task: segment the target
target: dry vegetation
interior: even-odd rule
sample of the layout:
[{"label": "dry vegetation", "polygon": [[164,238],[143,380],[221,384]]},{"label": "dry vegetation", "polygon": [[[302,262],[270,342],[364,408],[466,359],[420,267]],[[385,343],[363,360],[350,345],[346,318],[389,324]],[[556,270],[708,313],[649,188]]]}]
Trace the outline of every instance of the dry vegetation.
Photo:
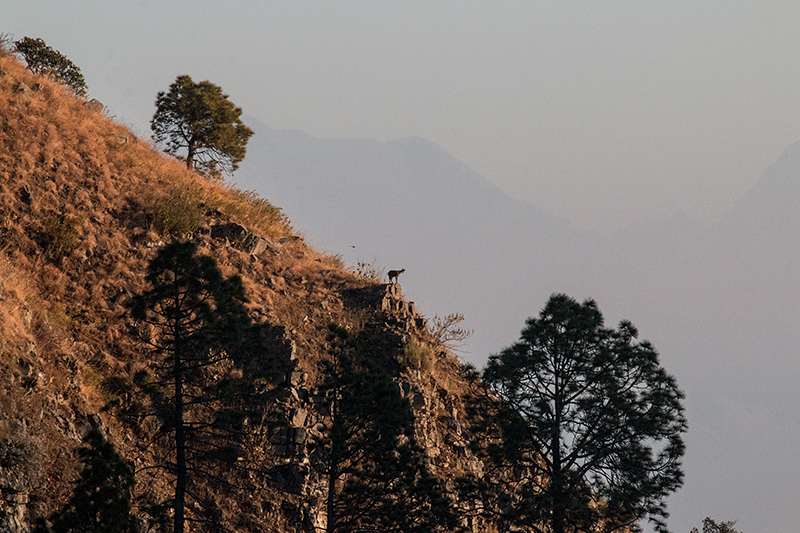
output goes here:
[{"label": "dry vegetation", "polygon": [[[331,271],[329,258],[312,250],[296,237],[279,209],[253,194],[221,183],[211,183],[186,170],[182,163],[163,157],[124,128],[88,108],[56,82],[33,75],[10,57],[0,57],[0,218],[0,336],[3,374],[12,377],[0,394],[4,420],[0,420],[0,437],[15,438],[22,434],[16,424],[46,418],[27,441],[13,444],[49,458],[43,477],[56,482],[57,499],[62,501],[76,465],[71,449],[80,442],[81,424],[127,390],[118,386],[121,378],[128,381],[146,363],[140,350],[128,336],[125,304],[130,295],[143,291],[145,267],[160,243],[174,237],[185,238],[201,226],[216,222],[235,222],[262,236],[283,241],[281,254],[257,259],[220,241],[200,236],[204,253],[214,253],[225,274],[241,273],[256,316],[289,326],[300,336],[314,334],[298,302],[318,303],[332,296],[332,288],[354,277],[342,270]],[[38,88],[32,94],[18,91],[19,83]],[[63,445],[64,434],[76,441]],[[114,428],[113,416],[103,420]],[[131,457],[133,447],[122,451]],[[39,487],[44,479],[31,480]]]},{"label": "dry vegetation", "polygon": [[[126,305],[131,295],[143,292],[146,266],[160,245],[172,238],[194,238],[203,253],[214,255],[224,275],[241,275],[253,320],[276,325],[295,346],[311,387],[317,381],[315,361],[327,355],[326,337],[329,323],[338,323],[363,334],[390,366],[402,363],[445,388],[460,388],[460,365],[424,331],[403,340],[400,333],[387,335],[385,323],[375,323],[376,312],[347,301],[346,291],[378,285],[380,276],[371,265],[352,271],[343,268],[340,258],[311,249],[293,230],[280,210],[255,194],[218,182],[207,181],[187,170],[181,162],[164,157],[125,128],[92,110],[54,81],[33,75],[11,57],[0,55],[0,323],[0,373],[9,377],[0,391],[0,438],[28,460],[41,460],[41,471],[27,479],[31,516],[44,516],[66,498],[77,468],[74,451],[85,428],[101,419],[123,455],[140,467],[148,462],[135,442],[156,430],[145,423],[134,431],[111,414],[131,399],[134,378],[147,364],[147,356],[131,337]],[[203,228],[232,221],[278,245],[257,256],[241,251],[225,239],[213,238]],[[246,499],[226,503],[225,515],[260,515],[249,527],[265,528],[281,506],[264,500]],[[166,491],[162,480],[151,478],[146,486]],[[31,92],[18,91],[20,82],[37,89]],[[254,430],[254,439],[264,441],[264,434]]]}]

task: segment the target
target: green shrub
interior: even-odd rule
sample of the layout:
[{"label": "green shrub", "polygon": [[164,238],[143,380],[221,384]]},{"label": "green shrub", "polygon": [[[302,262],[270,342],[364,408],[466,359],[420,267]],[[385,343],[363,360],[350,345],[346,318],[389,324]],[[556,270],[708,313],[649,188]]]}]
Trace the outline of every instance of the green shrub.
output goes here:
[{"label": "green shrub", "polygon": [[426,372],[430,371],[433,365],[434,353],[432,348],[426,344],[420,342],[413,338],[410,338],[405,344],[403,352],[398,355],[398,362],[405,367]]},{"label": "green shrub", "polygon": [[198,229],[203,219],[204,204],[198,190],[187,187],[178,187],[170,197],[164,200],[155,212],[154,222],[157,229],[167,234],[179,234],[192,233]]},{"label": "green shrub", "polygon": [[49,258],[58,259],[66,255],[74,249],[77,244],[80,235],[78,230],[80,221],[75,217],[70,217],[63,213],[62,214],[49,216],[44,221],[44,230],[43,234],[46,254]]},{"label": "green shrub", "polygon": [[104,379],[101,371],[95,363],[87,362],[82,366],[83,383],[89,387],[96,389],[100,388]]}]

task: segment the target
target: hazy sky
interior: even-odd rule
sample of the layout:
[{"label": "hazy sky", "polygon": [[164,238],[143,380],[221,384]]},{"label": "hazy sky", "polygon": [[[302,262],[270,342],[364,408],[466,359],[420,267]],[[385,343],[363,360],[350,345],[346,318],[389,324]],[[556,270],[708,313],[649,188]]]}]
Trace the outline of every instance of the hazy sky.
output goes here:
[{"label": "hazy sky", "polygon": [[507,192],[586,228],[612,230],[633,222],[669,217],[679,210],[705,222],[717,220],[800,133],[800,3],[780,0],[656,1],[372,1],[302,2],[238,1],[74,1],[0,0],[0,32],[43,38],[82,68],[92,96],[101,100],[118,119],[146,135],[156,93],[184,73],[219,84],[244,111],[273,127],[301,130],[320,137],[373,137],[383,140],[412,135],[426,137],[460,158]]},{"label": "hazy sky", "polygon": [[[432,140],[513,196],[588,228],[611,231],[642,220],[667,218],[680,210],[699,220],[715,222],[741,197],[787,146],[800,139],[800,3],[795,0],[558,0],[548,1],[390,0],[318,2],[307,1],[99,0],[0,0],[0,33],[42,38],[80,66],[93,96],[108,106],[108,113],[140,135],[147,135],[156,96],[182,74],[219,84],[245,112],[273,128],[298,129],[315,136],[390,139],[414,135]],[[678,495],[675,518],[685,532],[703,517],[686,514],[693,505],[736,510],[713,517],[722,520],[741,518],[742,531],[755,533],[756,517],[794,505],[797,468],[786,468],[776,457],[795,457],[796,427],[787,430],[757,409],[714,418],[701,409],[717,400],[690,395],[695,435],[723,434],[727,447],[688,456],[693,469],[685,492]],[[743,479],[755,472],[767,483],[788,488],[776,498],[762,486],[728,499],[741,475],[731,457],[742,458]],[[752,311],[735,300],[746,289],[724,287],[718,289],[738,314]],[[758,382],[748,394],[781,397],[774,382]],[[736,386],[716,385],[708,390],[737,394]],[[777,441],[773,446],[750,447],[771,437]],[[765,365],[759,346],[752,364]],[[703,486],[710,472],[726,474]],[[776,283],[794,275],[796,270],[776,275]],[[793,414],[796,401],[779,404]],[[732,417],[744,420],[740,427],[729,423]],[[794,381],[780,386],[797,390]],[[696,328],[705,328],[701,315]]]}]

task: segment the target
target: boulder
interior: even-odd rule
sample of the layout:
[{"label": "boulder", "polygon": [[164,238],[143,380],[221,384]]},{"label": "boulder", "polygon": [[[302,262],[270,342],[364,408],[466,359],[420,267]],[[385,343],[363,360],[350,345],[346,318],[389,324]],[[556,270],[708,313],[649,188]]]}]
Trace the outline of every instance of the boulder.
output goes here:
[{"label": "boulder", "polygon": [[300,371],[292,371],[288,377],[289,385],[294,388],[296,388],[304,384],[307,378],[307,373]]},{"label": "boulder", "polygon": [[413,409],[421,409],[425,407],[427,402],[423,393],[415,393],[412,397],[411,401],[411,405]]},{"label": "boulder", "polygon": [[248,231],[245,228],[239,224],[233,223],[221,223],[211,226],[210,231],[211,237],[215,239],[222,239],[224,238],[233,241],[238,239]]},{"label": "boulder", "polygon": [[271,251],[277,255],[281,252],[281,246],[266,238],[251,232],[241,225],[236,223],[221,223],[210,226],[210,236],[215,239],[227,239],[235,247],[247,253],[258,255],[267,251]]},{"label": "boulder", "polygon": [[102,112],[105,107],[99,100],[95,99],[91,99],[85,103],[85,106],[91,111],[99,113]]},{"label": "boulder", "polygon": [[290,425],[296,428],[304,427],[308,416],[308,412],[304,409],[300,408],[296,408],[291,411],[289,417],[289,421]]},{"label": "boulder", "polygon": [[264,252],[268,249],[268,241],[265,239],[249,232],[242,241],[241,246],[242,251],[255,255],[258,255]]},{"label": "boulder", "polygon": [[16,87],[16,91],[29,96],[33,94],[33,90],[26,84],[24,82],[20,82]]},{"label": "boulder", "polygon": [[304,445],[307,441],[309,435],[307,429],[303,427],[294,428],[292,439],[293,444],[300,446]]}]

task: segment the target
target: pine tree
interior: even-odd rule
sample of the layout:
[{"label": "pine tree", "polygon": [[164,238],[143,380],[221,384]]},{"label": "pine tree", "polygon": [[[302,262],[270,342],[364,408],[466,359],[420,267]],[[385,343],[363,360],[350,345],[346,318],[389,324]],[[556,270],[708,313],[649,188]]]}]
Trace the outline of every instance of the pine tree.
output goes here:
[{"label": "pine tree", "polygon": [[153,356],[151,365],[156,377],[155,381],[141,375],[139,381],[149,391],[156,408],[152,414],[159,415],[164,432],[171,436],[174,455],[163,467],[175,475],[174,512],[174,533],[183,533],[191,474],[204,475],[209,473],[208,462],[230,456],[232,452],[229,440],[218,436],[225,421],[216,415],[230,415],[225,411],[217,411],[221,390],[226,385],[214,374],[232,364],[231,352],[236,344],[247,338],[250,324],[244,305],[245,298],[241,280],[237,277],[224,278],[212,257],[198,255],[196,245],[190,242],[173,241],[163,247],[149,265],[146,279],[151,288],[132,300],[132,316],[140,322],[139,335],[151,349]]},{"label": "pine tree", "polygon": [[79,68],[70,60],[58,51],[50,47],[40,38],[33,39],[28,37],[15,42],[15,51],[25,59],[28,69],[37,74],[47,75],[66,84],[78,96],[85,97],[87,92],[87,86],[84,78]]},{"label": "pine tree", "polygon": [[666,496],[682,485],[681,459],[684,451],[682,435],[687,426],[681,401],[684,397],[674,379],[659,365],[658,354],[648,341],[636,342],[638,333],[631,323],[623,320],[617,329],[605,328],[601,312],[592,300],[580,304],[566,295],[553,295],[538,318],[529,318],[518,342],[490,358],[483,377],[502,402],[499,411],[504,444],[497,448],[513,461],[520,474],[517,499],[511,498],[507,501],[516,524],[537,532],[544,523],[551,532],[638,530],[640,519],[649,518],[657,531],[666,531]]},{"label": "pine tree", "polygon": [[187,168],[206,174],[215,174],[221,170],[228,173],[235,171],[245,155],[247,142],[254,132],[241,121],[242,110],[230,102],[220,87],[208,81],[194,82],[189,75],[180,75],[170,87],[168,92],[159,92],[156,101],[156,111],[150,123],[156,143],[164,145],[167,153],[180,157],[185,161]]},{"label": "pine tree", "polygon": [[[702,533],[741,533],[735,529],[734,530],[735,521],[717,522],[707,516],[703,521],[703,526]],[[691,533],[699,533],[698,528],[693,528]]]},{"label": "pine tree", "polygon": [[321,389],[327,396],[330,407],[330,428],[325,438],[316,444],[323,449],[324,460],[317,467],[326,480],[327,533],[342,533],[369,531],[421,533],[439,531],[444,527],[454,527],[454,518],[448,502],[424,463],[422,451],[415,441],[413,415],[408,401],[401,397],[398,385],[368,357],[362,357],[358,340],[351,337],[344,328],[332,325],[330,340],[333,346],[332,360],[323,365],[324,382]]}]

